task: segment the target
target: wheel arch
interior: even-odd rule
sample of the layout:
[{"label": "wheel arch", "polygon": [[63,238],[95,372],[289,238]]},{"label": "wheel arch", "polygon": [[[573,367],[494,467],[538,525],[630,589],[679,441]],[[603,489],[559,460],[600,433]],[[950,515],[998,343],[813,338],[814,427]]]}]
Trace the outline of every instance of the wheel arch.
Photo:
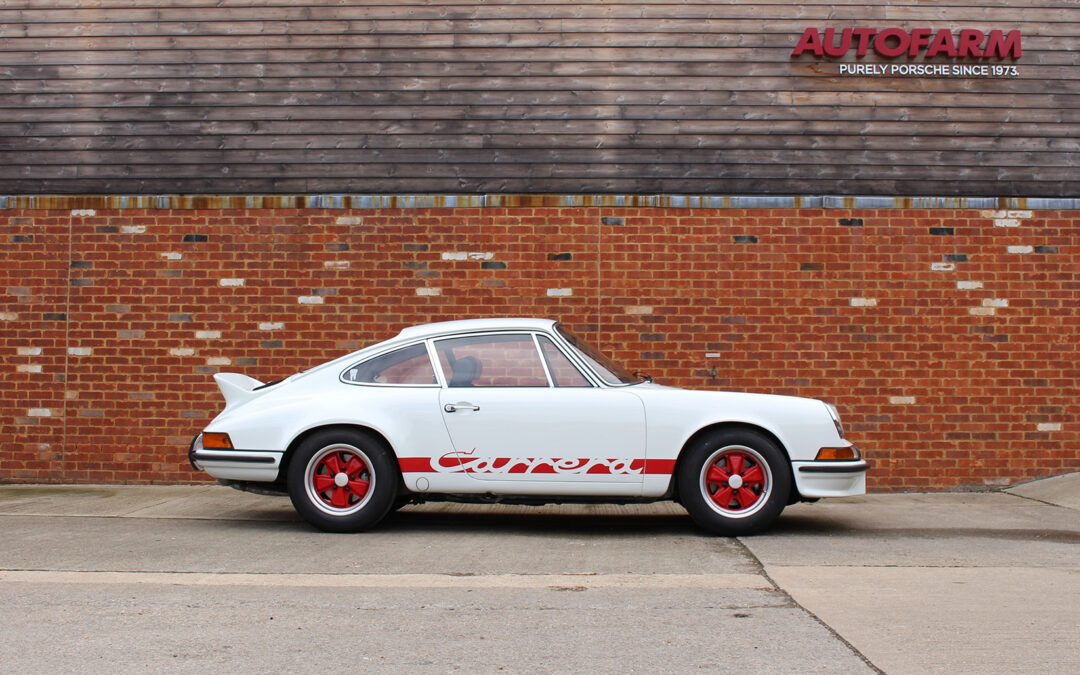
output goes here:
[{"label": "wheel arch", "polygon": [[684,443],[680,449],[678,457],[670,479],[669,492],[675,501],[679,500],[676,477],[690,447],[704,436],[721,431],[736,430],[756,432],[764,436],[774,443],[787,460],[787,470],[792,473],[791,488],[790,493],[787,497],[787,504],[793,504],[800,499],[791,468],[791,459],[789,451],[776,434],[764,427],[752,423],[727,421],[710,424],[694,432]]},{"label": "wheel arch", "polygon": [[[397,464],[398,458],[396,452],[391,444],[384,434],[373,428],[362,424],[350,423],[332,423],[312,427],[301,432],[290,442],[283,455],[278,475],[278,482],[283,482],[288,473],[289,467],[297,449],[302,443],[316,433],[335,430],[340,431],[360,431],[370,436],[376,441],[383,445]],[[398,493],[402,492],[405,488],[399,470],[398,485]]]}]

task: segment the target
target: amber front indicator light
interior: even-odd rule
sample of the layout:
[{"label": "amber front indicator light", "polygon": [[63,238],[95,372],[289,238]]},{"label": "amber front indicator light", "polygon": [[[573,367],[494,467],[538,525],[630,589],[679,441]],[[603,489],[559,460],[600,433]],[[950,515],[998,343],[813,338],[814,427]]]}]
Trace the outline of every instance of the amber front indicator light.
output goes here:
[{"label": "amber front indicator light", "polygon": [[202,444],[205,449],[211,449],[232,450],[233,446],[227,433],[212,433],[208,432],[203,434]]},{"label": "amber front indicator light", "polygon": [[860,454],[858,449],[853,445],[848,447],[828,447],[820,449],[815,459],[819,461],[831,461],[854,460],[860,459]]}]

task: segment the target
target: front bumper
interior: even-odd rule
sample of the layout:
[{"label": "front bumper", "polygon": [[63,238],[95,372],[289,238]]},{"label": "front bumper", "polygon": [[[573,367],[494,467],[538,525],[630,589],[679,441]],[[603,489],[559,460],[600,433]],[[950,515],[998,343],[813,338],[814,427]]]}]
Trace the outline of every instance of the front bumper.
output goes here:
[{"label": "front bumper", "polygon": [[844,497],[865,494],[865,475],[870,466],[867,461],[861,459],[844,461],[797,461],[792,463],[796,487],[800,495],[805,498]]},{"label": "front bumper", "polygon": [[198,434],[189,445],[188,458],[193,468],[198,471],[205,471],[215,478],[231,480],[269,482],[276,480],[278,476],[283,452],[273,451],[233,450],[205,449],[202,445],[202,435]]}]

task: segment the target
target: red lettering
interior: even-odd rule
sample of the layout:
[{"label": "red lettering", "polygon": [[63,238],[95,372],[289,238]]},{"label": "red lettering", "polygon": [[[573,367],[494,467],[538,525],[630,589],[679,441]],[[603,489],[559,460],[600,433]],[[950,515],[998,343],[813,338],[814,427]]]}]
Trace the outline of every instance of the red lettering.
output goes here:
[{"label": "red lettering", "polygon": [[877,30],[873,28],[856,28],[853,32],[858,39],[857,56],[865,56],[871,43],[871,39],[877,32]]},{"label": "red lettering", "polygon": [[1011,57],[1012,59],[1016,59],[1020,58],[1022,54],[1021,43],[1021,32],[1018,30],[1011,31],[1005,36],[1001,30],[992,30],[989,34],[985,48],[983,58],[990,58],[994,57],[1001,58]]},{"label": "red lettering", "polygon": [[823,50],[826,55],[832,57],[839,57],[845,55],[850,47],[852,39],[852,28],[843,29],[839,48],[835,44],[835,29],[829,28],[824,32]]},{"label": "red lettering", "polygon": [[926,28],[916,28],[911,31],[910,47],[908,52],[909,56],[916,56],[921,48],[929,45],[929,37],[933,31]]},{"label": "red lettering", "polygon": [[817,28],[807,28],[804,32],[799,42],[792,53],[792,56],[800,56],[804,51],[809,50],[816,56],[823,56],[823,49],[820,35]]},{"label": "red lettering", "polygon": [[983,56],[980,46],[986,36],[979,30],[968,29],[960,30],[958,48],[958,56],[963,57],[968,56],[979,57]]},{"label": "red lettering", "polygon": [[[880,55],[887,58],[892,58],[898,56],[907,52],[911,39],[908,33],[902,29],[894,28],[890,28],[879,32],[874,41],[874,50]],[[890,46],[887,41],[891,38],[896,38],[897,42],[896,46]]]},{"label": "red lettering", "polygon": [[823,31],[817,28],[805,29],[792,53],[793,57],[809,52],[818,57],[842,57],[849,53],[854,44],[857,57],[865,57],[871,48],[879,56],[890,59],[904,55],[916,58],[922,51],[925,59],[943,56],[951,58],[1018,59],[1022,56],[1021,30],[1012,30],[1007,33],[1001,30],[992,30],[987,33],[973,29],[961,29],[956,37],[949,29],[942,29],[935,32],[929,28],[916,28],[909,30],[898,28],[879,29],[862,27],[850,28],[828,28]]},{"label": "red lettering", "polygon": [[926,54],[926,58],[934,57],[943,51],[948,57],[956,57],[957,53],[956,47],[951,32],[947,29],[943,29],[938,31],[930,45]]}]

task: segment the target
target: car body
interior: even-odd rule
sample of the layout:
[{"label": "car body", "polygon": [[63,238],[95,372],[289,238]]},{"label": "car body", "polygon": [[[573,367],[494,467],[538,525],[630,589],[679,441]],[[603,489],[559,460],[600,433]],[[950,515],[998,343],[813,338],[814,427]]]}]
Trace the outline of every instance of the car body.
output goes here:
[{"label": "car body", "polygon": [[193,440],[189,453],[192,465],[239,489],[288,493],[301,516],[319,529],[354,532],[374,526],[394,508],[412,502],[443,500],[518,503],[680,501],[699,525],[718,534],[748,534],[768,528],[787,504],[802,500],[863,494],[867,464],[858,449],[844,437],[837,409],[821,401],[786,396],[678,389],[624,372],[555,321],[543,319],[475,319],[407,327],[395,337],[268,385],[238,373],[215,374],[226,408]]}]

